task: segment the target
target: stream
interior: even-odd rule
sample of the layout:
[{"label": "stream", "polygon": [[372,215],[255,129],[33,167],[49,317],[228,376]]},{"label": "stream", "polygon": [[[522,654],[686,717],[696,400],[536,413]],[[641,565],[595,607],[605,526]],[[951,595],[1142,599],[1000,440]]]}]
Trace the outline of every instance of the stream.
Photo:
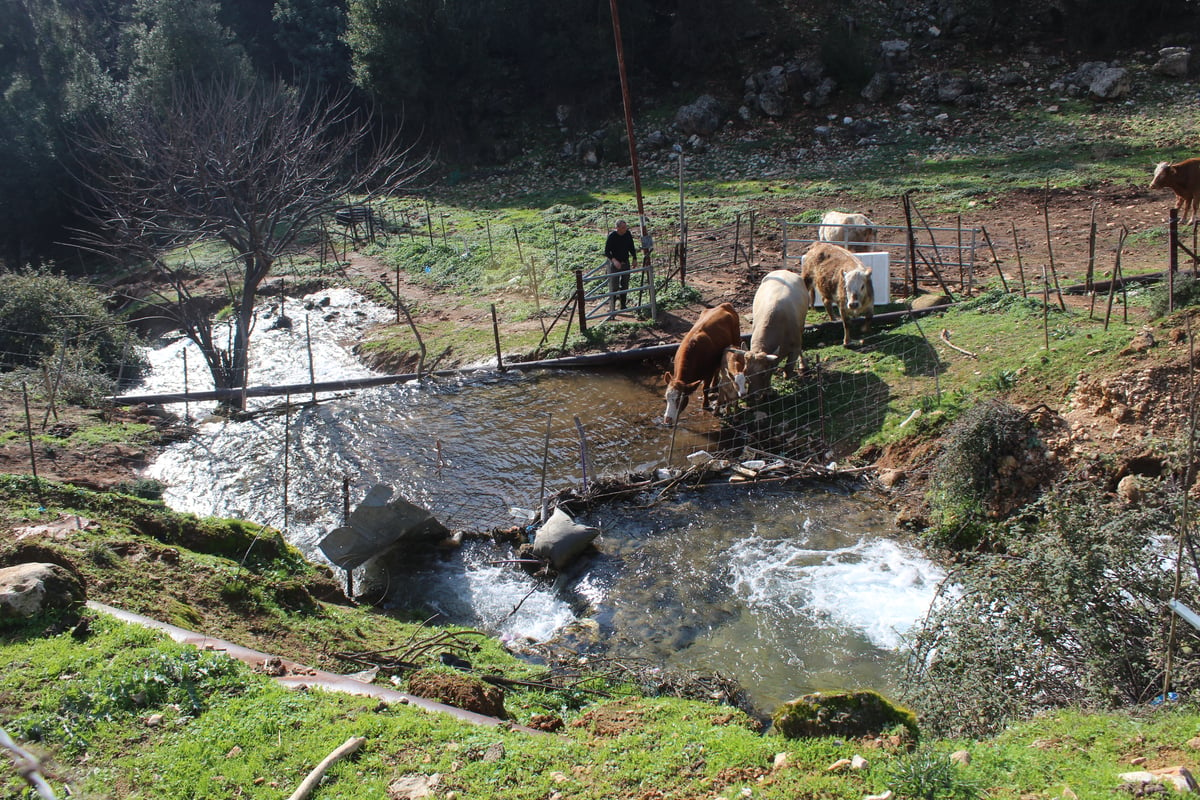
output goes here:
[{"label": "stream", "polygon": [[[500,561],[512,555],[483,540],[470,540],[388,579],[387,602],[429,609],[445,621],[468,625],[509,640],[540,642],[568,633],[590,651],[651,660],[669,668],[721,672],[741,682],[755,706],[766,709],[807,691],[838,688],[896,689],[902,637],[925,614],[944,573],[893,534],[892,513],[868,493],[821,486],[778,487],[721,484],[654,503],[636,501],[601,505],[580,520],[601,529],[595,552],[573,567],[561,592]],[[526,523],[541,498],[603,476],[683,466],[688,452],[715,447],[716,420],[690,406],[675,432],[658,424],[663,408],[661,376],[631,370],[500,372],[484,367],[450,379],[377,387],[349,393],[294,397],[286,414],[281,397],[251,400],[262,413],[239,423],[208,416],[213,404],[187,404],[199,433],[168,448],[145,472],[168,486],[163,499],[175,510],[243,518],[277,527],[311,559],[324,561],[316,542],[342,522],[344,482],[354,503],[380,482],[429,510],[448,528],[481,531]],[[286,306],[292,327],[270,329],[279,312],[263,306],[253,341],[250,385],[294,383],[316,381],[371,375],[348,350],[366,328],[393,315],[350,292],[334,289]],[[187,350],[189,390],[212,388],[195,346],[177,338],[147,352],[153,368],[138,392],[182,390],[184,354]],[[168,410],[184,414],[185,404],[173,403]]]}]

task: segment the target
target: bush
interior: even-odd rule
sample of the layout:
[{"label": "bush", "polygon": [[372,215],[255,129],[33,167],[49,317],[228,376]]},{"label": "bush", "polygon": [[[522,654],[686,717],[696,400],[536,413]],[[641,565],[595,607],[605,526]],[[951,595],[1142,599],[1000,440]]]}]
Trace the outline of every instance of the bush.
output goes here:
[{"label": "bush", "polygon": [[[1175,279],[1172,292],[1165,281],[1151,288],[1147,294],[1150,316],[1156,319],[1164,317],[1168,314],[1168,309],[1172,307],[1177,310],[1200,304],[1200,283],[1190,275],[1179,274]],[[1173,298],[1173,302],[1168,301]]]},{"label": "bush", "polygon": [[[65,380],[59,389],[70,395],[75,388],[88,386],[96,382],[90,376],[98,375],[108,379],[136,377],[144,365],[136,336],[130,329],[116,321],[106,308],[99,292],[90,285],[42,270],[28,270],[0,274],[0,369],[11,371],[19,368],[44,369],[57,375],[61,363]],[[75,394],[91,395],[86,389]]]},{"label": "bush", "polygon": [[927,537],[931,544],[956,549],[971,549],[986,543],[986,520],[997,517],[1007,510],[1008,501],[1020,488],[1013,474],[1022,463],[1024,454],[1035,447],[1040,451],[1036,430],[1030,419],[1013,407],[999,401],[989,401],[970,408],[947,431],[943,450],[934,465],[928,496],[933,526]]},{"label": "bush", "polygon": [[[1161,691],[1167,613],[1163,602],[1172,592],[1174,545],[1165,537],[1177,530],[1178,487],[1154,487],[1140,507],[1119,507],[1093,480],[1068,483],[1024,509],[1013,522],[989,526],[1004,552],[979,554],[954,572],[928,616],[908,643],[909,658],[903,697],[920,712],[923,727],[935,735],[975,737],[992,735],[1009,721],[1046,709],[1074,705],[1111,708],[1146,702]],[[1181,624],[1175,658],[1173,690],[1183,693],[1200,686],[1200,634]],[[1182,596],[1195,596],[1197,580],[1194,571],[1184,569]]]}]

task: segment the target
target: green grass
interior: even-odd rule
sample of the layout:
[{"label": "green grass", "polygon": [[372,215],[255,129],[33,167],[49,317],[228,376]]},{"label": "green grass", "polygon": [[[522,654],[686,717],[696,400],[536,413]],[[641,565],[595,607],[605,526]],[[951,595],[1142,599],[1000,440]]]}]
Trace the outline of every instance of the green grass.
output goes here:
[{"label": "green grass", "polygon": [[[914,754],[828,739],[789,739],[756,733],[739,712],[692,701],[636,698],[601,702],[584,710],[562,734],[540,736],[466,723],[449,716],[347,695],[288,690],[219,653],[203,652],[100,615],[91,617],[86,642],[66,631],[45,636],[45,621],[0,633],[0,647],[10,668],[0,674],[4,728],[42,754],[52,785],[61,788],[67,779],[82,796],[137,798],[276,798],[292,790],[325,755],[353,736],[367,740],[356,755],[333,766],[313,797],[355,800],[386,796],[389,784],[401,777],[441,775],[441,794],[453,791],[459,798],[545,798],[554,792],[586,800],[642,797],[656,789],[672,796],[854,799],[890,788],[941,792],[898,796],[940,798],[1058,796],[1068,787],[1081,799],[1110,797],[1135,756],[1169,764],[1188,761],[1188,741],[1200,731],[1200,713],[1193,705],[1099,715],[1065,710],[1014,726],[994,739],[976,742],[928,741]],[[0,791],[6,797],[22,797],[19,778],[10,771],[0,773]],[[835,761],[857,754],[867,757],[867,769],[829,771]],[[969,765],[949,764],[949,752],[967,749]],[[598,729],[598,713],[615,725]]]}]

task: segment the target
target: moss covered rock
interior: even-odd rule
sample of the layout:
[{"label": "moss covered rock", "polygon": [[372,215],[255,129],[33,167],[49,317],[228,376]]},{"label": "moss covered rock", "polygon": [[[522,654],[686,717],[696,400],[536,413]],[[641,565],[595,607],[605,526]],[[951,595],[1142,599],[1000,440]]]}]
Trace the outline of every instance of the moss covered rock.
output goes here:
[{"label": "moss covered rock", "polygon": [[805,695],[782,705],[774,712],[772,719],[775,729],[787,738],[836,736],[850,738],[873,736],[901,727],[915,740],[918,734],[917,719],[913,712],[888,700],[876,691],[819,692]]}]

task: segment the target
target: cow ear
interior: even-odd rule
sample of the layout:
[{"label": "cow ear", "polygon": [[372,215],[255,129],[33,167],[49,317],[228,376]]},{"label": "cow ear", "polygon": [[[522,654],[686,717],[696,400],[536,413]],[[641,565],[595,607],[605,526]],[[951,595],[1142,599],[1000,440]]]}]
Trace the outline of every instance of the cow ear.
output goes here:
[{"label": "cow ear", "polygon": [[664,382],[668,385],[670,384],[673,378],[673,374],[669,371],[664,373]]},{"label": "cow ear", "polygon": [[689,393],[694,391],[702,385],[704,381],[702,380],[698,380],[693,382],[692,382],[685,385],[685,388]]}]

